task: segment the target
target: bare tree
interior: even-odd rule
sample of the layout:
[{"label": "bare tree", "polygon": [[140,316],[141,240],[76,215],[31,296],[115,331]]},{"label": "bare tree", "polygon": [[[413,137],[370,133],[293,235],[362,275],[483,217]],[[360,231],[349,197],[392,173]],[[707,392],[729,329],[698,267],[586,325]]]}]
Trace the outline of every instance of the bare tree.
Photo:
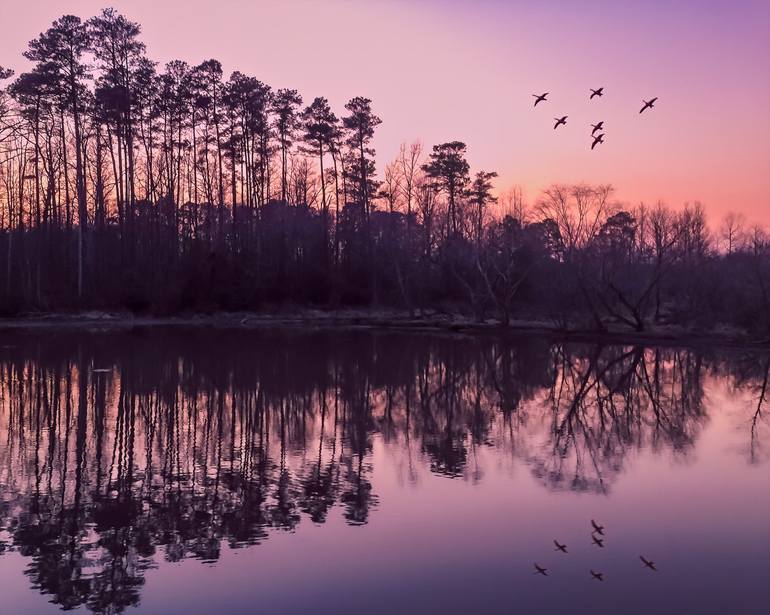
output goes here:
[{"label": "bare tree", "polygon": [[618,203],[612,200],[614,190],[611,185],[590,186],[583,184],[571,185],[555,184],[543,191],[536,204],[537,212],[542,218],[553,220],[558,226],[566,254],[569,255],[591,243],[597,235],[608,217],[617,212],[619,208]]},{"label": "bare tree", "polygon": [[719,238],[723,248],[728,255],[737,250],[741,250],[745,241],[745,217],[741,214],[737,214],[733,212],[728,212],[725,216],[719,229]]}]

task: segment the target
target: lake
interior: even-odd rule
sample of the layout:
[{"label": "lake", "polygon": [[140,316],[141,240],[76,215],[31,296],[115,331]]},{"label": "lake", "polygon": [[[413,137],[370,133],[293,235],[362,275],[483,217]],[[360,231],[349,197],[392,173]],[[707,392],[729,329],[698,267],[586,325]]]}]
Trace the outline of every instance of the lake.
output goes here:
[{"label": "lake", "polygon": [[384,332],[149,328],[126,332],[30,331],[0,332],[0,613],[53,613],[63,609],[101,613],[331,613],[666,613],[750,615],[770,613],[770,354],[742,349],[649,347],[563,342],[535,337]]}]

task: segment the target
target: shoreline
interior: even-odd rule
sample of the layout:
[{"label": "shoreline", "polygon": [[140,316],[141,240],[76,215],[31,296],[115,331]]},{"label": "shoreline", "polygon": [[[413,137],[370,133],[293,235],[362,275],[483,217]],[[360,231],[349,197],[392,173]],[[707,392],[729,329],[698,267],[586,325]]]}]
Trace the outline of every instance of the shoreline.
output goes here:
[{"label": "shoreline", "polygon": [[564,327],[545,320],[513,320],[504,328],[497,320],[491,319],[481,322],[467,316],[433,311],[412,315],[405,311],[387,310],[361,310],[348,309],[335,311],[305,310],[278,312],[220,312],[209,314],[190,314],[170,316],[139,316],[125,312],[33,313],[12,317],[0,318],[0,332],[50,330],[81,330],[91,332],[123,331],[140,328],[221,328],[254,330],[258,329],[351,330],[376,330],[505,335],[538,335],[566,341],[576,341],[681,346],[711,345],[750,348],[770,348],[770,337],[763,338],[740,331],[719,329],[703,331],[674,326],[658,327],[640,332],[621,327],[609,328],[604,331],[579,327]]}]

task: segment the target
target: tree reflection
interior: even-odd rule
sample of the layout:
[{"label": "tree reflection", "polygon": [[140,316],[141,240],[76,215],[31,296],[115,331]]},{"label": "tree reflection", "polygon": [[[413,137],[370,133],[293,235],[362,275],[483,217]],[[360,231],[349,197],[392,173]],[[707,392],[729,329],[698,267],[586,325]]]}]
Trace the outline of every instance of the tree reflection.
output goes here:
[{"label": "tree reflection", "polygon": [[614,477],[621,471],[629,449],[649,447],[655,450],[665,446],[680,454],[687,453],[705,419],[702,404],[702,358],[688,350],[668,350],[618,347],[596,347],[583,353],[570,351],[559,345],[553,347],[553,379],[545,399],[551,415],[547,452],[536,455],[533,460],[536,475],[553,488],[605,492]]},{"label": "tree reflection", "polygon": [[607,493],[634,451],[644,448],[686,457],[708,419],[704,406],[704,383],[711,375],[726,379],[752,399],[746,418],[751,462],[760,462],[767,428],[769,357],[706,354],[693,350],[549,343],[533,339],[475,339],[366,334],[306,335],[229,332],[158,332],[88,336],[62,335],[53,340],[27,336],[0,354],[0,551],[16,550],[28,558],[29,583],[64,609],[84,605],[97,613],[114,613],[139,603],[145,571],[161,559],[217,561],[224,543],[234,549],[263,542],[275,531],[291,531],[306,519],[319,524],[338,514],[351,526],[368,523],[379,503],[374,476],[377,446],[397,464],[404,464],[409,483],[428,471],[447,478],[484,480],[479,447],[493,448],[496,455],[524,463],[548,489]]}]

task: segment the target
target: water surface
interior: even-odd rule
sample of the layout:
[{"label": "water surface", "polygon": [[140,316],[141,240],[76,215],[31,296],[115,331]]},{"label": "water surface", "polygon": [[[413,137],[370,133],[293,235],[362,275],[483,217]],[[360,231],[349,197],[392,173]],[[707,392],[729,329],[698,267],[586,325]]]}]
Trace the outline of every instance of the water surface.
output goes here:
[{"label": "water surface", "polygon": [[[1,333],[0,362],[0,613],[53,613],[65,608],[102,613],[639,613],[760,614],[770,612],[770,412],[765,408],[770,355],[751,351],[557,343],[542,339],[382,333],[317,333],[158,329],[126,333]],[[605,525],[604,548],[591,543],[591,518]],[[658,573],[643,568],[639,554],[657,562]],[[534,561],[550,569],[548,578],[533,574]],[[567,545],[567,555],[554,550],[554,538]],[[603,583],[592,579],[590,569],[605,573]]]}]

